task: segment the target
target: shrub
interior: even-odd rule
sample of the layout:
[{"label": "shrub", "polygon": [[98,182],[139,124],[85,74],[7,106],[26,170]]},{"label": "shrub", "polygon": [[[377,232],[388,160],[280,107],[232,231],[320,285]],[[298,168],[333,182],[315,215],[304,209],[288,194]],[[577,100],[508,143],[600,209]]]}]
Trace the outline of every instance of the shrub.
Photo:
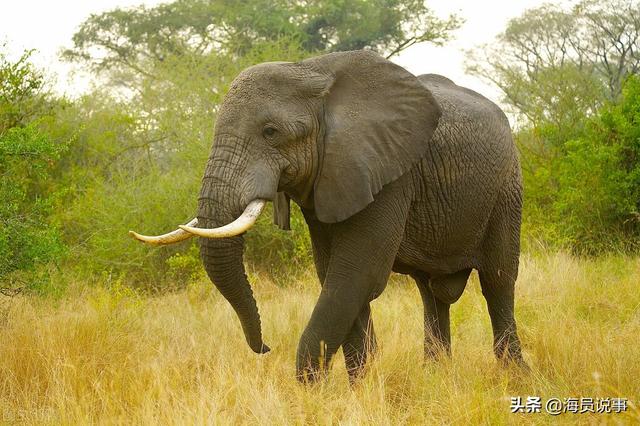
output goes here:
[{"label": "shrub", "polygon": [[38,131],[35,124],[24,127],[13,127],[0,136],[0,173],[3,177],[0,181],[0,220],[3,224],[0,228],[0,281],[17,279],[17,272],[33,271],[37,265],[51,261],[65,252],[58,227],[48,221],[56,193],[51,193],[47,181],[54,163],[64,148],[53,144],[47,136]]},{"label": "shrub", "polygon": [[49,219],[60,190],[51,180],[55,165],[66,148],[66,144],[58,144],[38,125],[52,105],[44,89],[45,85],[42,74],[29,63],[31,52],[27,51],[15,62],[9,61],[0,51],[0,177],[0,283],[12,285],[20,283],[32,288],[40,286],[47,274],[35,274],[38,267],[58,258],[64,253],[65,247],[62,242],[58,226]]},{"label": "shrub", "polygon": [[[553,245],[569,246],[577,253],[595,254],[611,250],[626,251],[637,250],[640,245],[640,78],[632,77],[624,85],[621,98],[618,102],[605,105],[594,117],[584,117],[584,127],[569,139],[562,142],[561,149],[552,149],[552,155],[541,156],[548,161],[534,162],[530,156],[523,162],[525,185],[525,235],[533,235]],[[520,145],[527,156],[526,135],[520,134]]]}]

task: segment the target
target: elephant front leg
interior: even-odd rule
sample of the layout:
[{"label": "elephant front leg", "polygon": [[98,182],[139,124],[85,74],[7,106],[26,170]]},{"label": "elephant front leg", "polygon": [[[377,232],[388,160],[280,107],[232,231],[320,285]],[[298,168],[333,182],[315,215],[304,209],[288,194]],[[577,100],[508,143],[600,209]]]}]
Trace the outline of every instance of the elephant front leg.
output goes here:
[{"label": "elephant front leg", "polygon": [[[298,346],[296,367],[298,379],[304,382],[314,382],[326,373],[333,356],[340,346],[346,347],[347,365],[351,376],[355,377],[362,371],[361,367],[366,356],[368,342],[376,342],[365,332],[370,323],[368,305],[384,288],[390,274],[395,250],[371,249],[369,255],[363,256],[363,249],[349,250],[347,255],[339,248],[334,247],[323,287],[320,296]],[[389,241],[391,248],[396,247],[393,240]]]},{"label": "elephant front leg", "polygon": [[333,224],[331,230],[332,237],[331,251],[320,296],[298,346],[296,367],[298,378],[302,381],[314,381],[323,375],[336,351],[342,345],[344,349],[350,376],[355,378],[361,371],[368,351],[375,347],[370,318],[369,302],[382,292],[388,280],[404,230],[408,201],[403,198],[401,191],[393,192],[393,184],[377,195],[375,201],[362,211],[343,222]]},{"label": "elephant front leg", "polygon": [[350,381],[353,385],[364,372],[368,359],[377,351],[377,342],[371,318],[371,314],[370,305],[367,303],[356,320],[351,330],[342,345],[347,370]]},{"label": "elephant front leg", "polygon": [[320,297],[309,322],[300,340],[297,352],[296,367],[298,379],[303,382],[312,382],[316,381],[327,372],[333,356],[339,348],[346,340],[363,307],[368,301],[369,295],[357,283],[343,283],[332,285],[326,283],[323,287]]},{"label": "elephant front leg", "polygon": [[[366,303],[350,330],[342,345],[347,371],[352,385],[363,373],[368,359],[377,350],[377,344],[372,322],[370,306]],[[330,224],[325,224],[318,221],[311,212],[303,210],[309,228],[313,249],[315,263],[320,283],[324,283],[330,259],[332,234]]]}]

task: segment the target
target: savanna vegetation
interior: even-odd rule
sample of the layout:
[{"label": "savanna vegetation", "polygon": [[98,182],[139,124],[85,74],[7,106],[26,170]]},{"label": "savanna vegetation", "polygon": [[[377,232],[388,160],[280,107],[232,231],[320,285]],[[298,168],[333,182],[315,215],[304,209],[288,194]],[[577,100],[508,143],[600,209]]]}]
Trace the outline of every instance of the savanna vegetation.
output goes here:
[{"label": "savanna vegetation", "polygon": [[570,9],[550,4],[526,11],[523,15],[512,20],[491,46],[469,53],[468,71],[489,80],[502,90],[504,103],[519,119],[516,136],[521,155],[526,193],[524,220],[524,241],[548,247],[567,249],[575,253],[592,255],[612,251],[637,252],[640,239],[640,148],[638,134],[639,125],[640,9],[637,2],[606,0],[584,0]]},{"label": "savanna vegetation", "polygon": [[[397,275],[372,307],[381,348],[366,377],[354,389],[349,386],[342,356],[338,358],[328,381],[311,388],[302,387],[294,378],[295,347],[319,292],[312,272],[294,284],[283,286],[268,273],[250,272],[271,352],[260,357],[249,351],[226,300],[206,281],[191,282],[185,290],[148,298],[119,281],[104,281],[104,285],[88,287],[85,281],[70,281],[67,298],[14,298],[4,310],[0,340],[0,408],[4,421],[31,424],[436,424],[544,424],[554,422],[574,424],[636,424],[640,419],[637,403],[640,394],[637,338],[640,328],[638,319],[640,263],[636,257],[612,256],[583,260],[561,253],[523,256],[517,298],[519,330],[532,373],[499,368],[491,351],[491,328],[476,273],[472,277],[466,292],[452,310],[453,357],[434,363],[422,363],[422,310],[416,285]],[[549,397],[627,397],[632,403],[625,414],[511,414],[509,397],[530,395]]]},{"label": "savanna vegetation", "polygon": [[[391,58],[418,42],[446,44],[464,20],[464,14],[438,18],[421,0],[375,0],[233,1],[177,0],[149,8],[118,9],[91,16],[81,25],[61,57],[85,66],[95,80],[91,91],[72,98],[53,93],[47,73],[30,63],[31,51],[12,59],[0,48],[0,420],[33,423],[367,423],[463,423],[640,421],[639,355],[640,298],[640,10],[637,1],[584,0],[571,7],[546,4],[511,20],[494,42],[468,53],[468,72],[483,77],[502,89],[502,104],[512,117],[524,175],[523,259],[517,290],[516,312],[530,373],[498,369],[491,352],[491,330],[476,276],[452,311],[454,358],[427,365],[422,364],[421,306],[415,285],[399,275],[373,306],[381,350],[367,377],[353,389],[340,373],[312,389],[300,387],[293,378],[294,348],[320,289],[312,267],[310,244],[302,215],[294,210],[290,233],[276,229],[268,211],[248,234],[245,257],[272,353],[258,357],[246,349],[235,315],[204,276],[195,239],[173,246],[152,249],[128,238],[128,229],[161,233],[194,216],[200,181],[212,139],[217,107],[237,72],[254,63],[277,60],[294,61],[325,52],[366,48]],[[631,404],[625,415],[513,415],[509,409],[509,396],[628,397]]]}]

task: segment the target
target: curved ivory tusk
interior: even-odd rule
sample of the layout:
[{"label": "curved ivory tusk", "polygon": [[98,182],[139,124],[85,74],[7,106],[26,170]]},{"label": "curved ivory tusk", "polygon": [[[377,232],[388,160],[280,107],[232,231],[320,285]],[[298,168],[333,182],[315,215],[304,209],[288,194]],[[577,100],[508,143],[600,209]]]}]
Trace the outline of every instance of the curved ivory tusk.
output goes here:
[{"label": "curved ivory tusk", "polygon": [[[145,243],[152,245],[166,245],[176,243],[193,237],[192,234],[181,229],[177,229],[169,233],[157,236],[147,236],[139,234],[133,231],[129,231],[129,235],[138,240]],[[198,222],[196,217],[186,224],[186,226],[195,226]]]},{"label": "curved ivory tusk", "polygon": [[250,228],[255,222],[262,211],[266,203],[266,201],[262,199],[255,199],[249,203],[240,217],[234,221],[228,224],[218,228],[207,229],[205,228],[196,228],[189,225],[180,225],[179,228],[190,233],[201,237],[210,238],[222,238],[235,236],[241,234]]}]

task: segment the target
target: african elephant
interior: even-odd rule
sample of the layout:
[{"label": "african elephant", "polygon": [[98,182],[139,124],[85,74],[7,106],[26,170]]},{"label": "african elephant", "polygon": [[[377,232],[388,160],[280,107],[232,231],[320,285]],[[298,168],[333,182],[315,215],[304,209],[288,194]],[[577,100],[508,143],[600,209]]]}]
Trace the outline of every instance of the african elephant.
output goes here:
[{"label": "african elephant", "polygon": [[297,349],[297,378],[314,381],[342,345],[350,378],[357,378],[377,345],[368,304],[382,293],[392,270],[415,278],[424,304],[425,353],[429,356],[450,352],[449,306],[460,298],[472,268],[477,269],[493,327],[495,355],[501,360],[523,361],[514,316],[514,287],[518,271],[522,193],[520,165],[508,122],[503,112],[488,99],[439,75],[415,75],[368,50],[326,54],[296,63],[280,62],[259,64],[245,70],[234,80],[219,110],[213,144],[202,182],[196,219],[174,231],[158,237],[133,236],[153,244],[167,244],[196,235],[201,236],[200,252],[207,274],[238,314],[248,344],[257,354],[269,351],[262,338],[259,313],[243,265],[243,233],[252,225],[267,200],[274,202],[278,222],[286,228],[290,198],[301,207],[310,232],[321,293]]}]

